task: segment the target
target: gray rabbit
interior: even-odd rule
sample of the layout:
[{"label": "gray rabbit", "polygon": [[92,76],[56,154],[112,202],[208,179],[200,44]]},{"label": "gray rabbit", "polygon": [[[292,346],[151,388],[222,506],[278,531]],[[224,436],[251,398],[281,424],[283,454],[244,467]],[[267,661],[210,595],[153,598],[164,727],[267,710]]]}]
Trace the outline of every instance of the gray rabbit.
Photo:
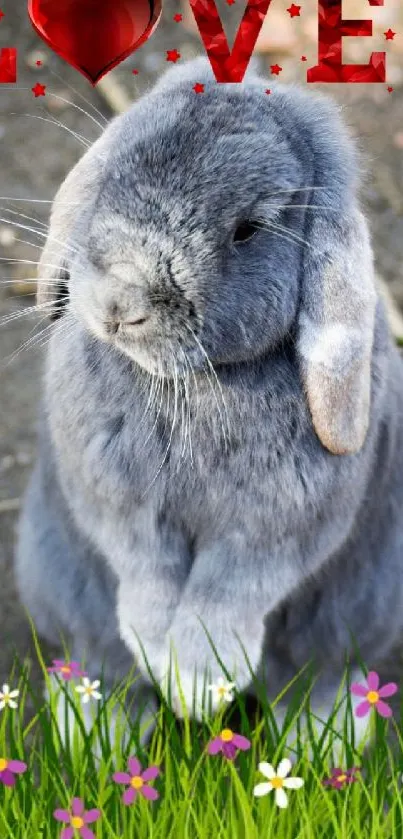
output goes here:
[{"label": "gray rabbit", "polygon": [[[146,688],[151,683],[143,655],[166,691],[170,649],[175,651],[188,712],[196,688],[196,714],[200,711],[203,673],[213,684],[222,673],[211,642],[240,690],[251,689],[250,667],[265,675],[271,699],[310,659],[320,675],[311,701],[327,718],[339,687],[347,653],[357,667],[355,643],[368,666],[386,656],[403,637],[403,368],[376,292],[369,232],[358,202],[359,166],[356,148],[334,102],[308,89],[278,85],[267,96],[265,79],[251,72],[241,84],[217,84],[207,59],[200,58],[170,69],[149,93],[110,125],[68,176],[56,197],[40,269],[39,302],[54,302],[55,327],[47,352],[38,459],[21,517],[16,567],[21,597],[42,635],[54,641],[60,629],[71,634],[73,653],[80,658],[85,648],[94,669],[106,658],[110,682],[137,662]],[[173,686],[173,700],[179,714],[178,692]],[[201,94],[192,89],[197,81],[205,86]]]}]

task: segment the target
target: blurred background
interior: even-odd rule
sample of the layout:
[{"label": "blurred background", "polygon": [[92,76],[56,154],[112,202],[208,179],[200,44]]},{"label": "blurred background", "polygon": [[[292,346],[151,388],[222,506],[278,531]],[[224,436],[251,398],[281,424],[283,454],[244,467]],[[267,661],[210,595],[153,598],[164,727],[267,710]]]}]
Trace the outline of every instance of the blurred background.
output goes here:
[{"label": "blurred background", "polygon": [[[41,385],[42,358],[49,330],[45,320],[30,310],[35,302],[35,265],[41,249],[51,201],[66,174],[84,152],[83,142],[95,140],[100,132],[100,124],[146,92],[170,65],[166,50],[178,50],[180,62],[205,52],[187,0],[165,0],[161,22],[150,40],[115,70],[95,89],[42,43],[29,22],[25,0],[3,0],[0,24],[0,47],[18,47],[18,85],[0,85],[0,525],[0,613],[1,617],[0,686],[7,680],[15,651],[22,657],[32,657],[31,630],[15,594],[12,569],[14,540],[20,502],[35,457],[37,408]],[[370,6],[368,0],[343,0],[343,19],[370,18],[374,21],[374,37],[344,38],[344,62],[368,63],[371,50],[386,50],[387,84],[314,85],[343,104],[344,116],[358,138],[366,173],[362,190],[362,203],[370,221],[378,272],[384,279],[399,308],[403,308],[403,6],[400,0],[385,0],[384,7]],[[300,14],[291,19],[288,0],[273,0],[254,52],[254,63],[270,82],[306,84],[306,68],[317,64],[317,0],[300,0]],[[215,0],[231,46],[245,7],[243,0]],[[46,95],[35,98],[31,88],[38,83],[46,85]],[[277,63],[282,69],[279,77],[272,76],[270,67]],[[385,32],[390,29],[397,34],[386,41]],[[173,21],[181,13],[182,21]]]}]

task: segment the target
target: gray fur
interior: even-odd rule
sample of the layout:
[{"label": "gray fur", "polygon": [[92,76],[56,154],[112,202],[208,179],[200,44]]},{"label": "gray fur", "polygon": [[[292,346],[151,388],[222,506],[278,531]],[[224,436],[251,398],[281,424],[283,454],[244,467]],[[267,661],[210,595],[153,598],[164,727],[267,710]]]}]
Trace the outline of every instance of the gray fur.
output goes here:
[{"label": "gray fur", "polygon": [[[403,367],[375,292],[369,234],[358,204],[357,151],[333,103],[309,91],[279,86],[267,97],[265,80],[251,73],[242,84],[216,84],[207,59],[198,59],[168,71],[156,87],[108,128],[86,169],[73,170],[61,192],[63,202],[81,200],[74,212],[62,213],[56,199],[49,244],[69,275],[69,302],[53,334],[47,355],[39,457],[22,513],[17,568],[21,596],[44,634],[53,638],[58,625],[70,630],[76,643],[113,653],[113,664],[121,675],[132,655],[148,679],[136,635],[140,637],[155,675],[163,681],[172,640],[190,709],[194,666],[215,681],[220,671],[199,617],[241,690],[252,681],[237,635],[254,669],[265,668],[271,697],[312,657],[323,671],[324,695],[339,684],[352,633],[367,664],[387,654],[403,633]],[[248,242],[230,245],[235,225],[249,216],[288,228],[261,229]],[[148,321],[111,332],[106,320]],[[196,80],[206,84],[203,95],[191,90]]]}]

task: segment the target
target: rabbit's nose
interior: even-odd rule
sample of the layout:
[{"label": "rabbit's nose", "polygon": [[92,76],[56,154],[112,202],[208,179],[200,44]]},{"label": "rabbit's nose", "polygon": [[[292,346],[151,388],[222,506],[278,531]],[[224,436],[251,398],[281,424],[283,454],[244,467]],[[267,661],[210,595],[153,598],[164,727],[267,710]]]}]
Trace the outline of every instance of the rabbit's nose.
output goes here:
[{"label": "rabbit's nose", "polygon": [[131,314],[123,314],[119,309],[118,305],[114,302],[109,308],[107,319],[104,320],[105,327],[108,334],[115,334],[120,327],[125,327],[134,328],[144,325],[150,318],[150,312],[144,310]]}]

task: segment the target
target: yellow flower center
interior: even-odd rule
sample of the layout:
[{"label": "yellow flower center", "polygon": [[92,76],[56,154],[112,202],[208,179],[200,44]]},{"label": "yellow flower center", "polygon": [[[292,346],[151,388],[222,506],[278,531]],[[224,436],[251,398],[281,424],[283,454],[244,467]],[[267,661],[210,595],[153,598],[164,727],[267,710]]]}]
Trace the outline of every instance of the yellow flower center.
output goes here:
[{"label": "yellow flower center", "polygon": [[376,691],[369,691],[367,694],[367,700],[372,704],[376,703],[379,699],[379,693]]},{"label": "yellow flower center", "polygon": [[344,782],[347,778],[348,777],[344,774],[340,774],[342,775],[337,776],[336,780],[339,782]]},{"label": "yellow flower center", "polygon": [[144,784],[144,783],[143,779],[139,776],[133,776],[130,782],[131,786],[135,789],[140,789]]},{"label": "yellow flower center", "polygon": [[10,698],[9,694],[3,694],[3,696],[2,698],[5,704],[9,703],[10,699]]},{"label": "yellow flower center", "polygon": [[223,742],[228,742],[232,741],[234,735],[233,734],[232,730],[228,729],[223,729],[220,736]]},{"label": "yellow flower center", "polygon": [[8,765],[8,761],[6,759],[2,758],[0,758],[0,771],[4,771],[6,769]]},{"label": "yellow flower center", "polygon": [[220,696],[224,696],[224,695],[226,692],[226,688],[223,686],[221,686],[218,688],[218,692]]},{"label": "yellow flower center", "polygon": [[71,824],[74,828],[79,829],[83,827],[85,823],[83,819],[79,816],[73,816],[71,819]]},{"label": "yellow flower center", "polygon": [[60,668],[62,673],[69,673],[71,669],[70,666],[63,666]]},{"label": "yellow flower center", "polygon": [[93,692],[93,688],[92,686],[89,686],[85,687],[85,693],[90,694],[94,693]]},{"label": "yellow flower center", "polygon": [[270,782],[275,789],[277,789],[282,788],[283,784],[283,779],[278,776],[273,777],[275,778],[270,779]]}]

